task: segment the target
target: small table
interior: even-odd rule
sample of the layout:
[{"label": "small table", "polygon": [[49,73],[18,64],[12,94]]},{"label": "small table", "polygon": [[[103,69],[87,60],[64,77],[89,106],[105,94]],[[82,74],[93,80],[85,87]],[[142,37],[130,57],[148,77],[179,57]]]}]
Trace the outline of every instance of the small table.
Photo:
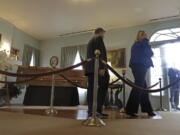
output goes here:
[{"label": "small table", "polygon": [[113,84],[109,86],[110,90],[110,92],[108,92],[106,100],[105,107],[108,109],[121,109],[123,107],[123,103],[122,102],[119,98],[119,94],[122,92],[123,86],[122,84]]}]

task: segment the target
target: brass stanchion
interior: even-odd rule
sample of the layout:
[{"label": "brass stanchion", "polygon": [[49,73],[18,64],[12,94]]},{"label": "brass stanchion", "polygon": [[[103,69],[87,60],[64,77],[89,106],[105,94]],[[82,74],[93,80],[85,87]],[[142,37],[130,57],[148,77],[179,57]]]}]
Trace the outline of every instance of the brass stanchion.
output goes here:
[{"label": "brass stanchion", "polygon": [[[163,108],[163,98],[162,91],[160,91],[160,108],[157,109],[157,111],[167,111],[167,110]],[[162,87],[162,80],[163,79],[159,78],[159,85],[161,89]]]},{"label": "brass stanchion", "polygon": [[[126,101],[126,97],[125,88],[126,86],[124,80],[122,86],[123,84],[123,107],[120,111],[121,113],[125,113]],[[125,80],[126,71],[127,70],[122,70],[123,77]]]},{"label": "brass stanchion", "polygon": [[[6,84],[6,97],[5,101],[7,106],[10,106],[10,97],[9,84]],[[7,76],[5,76],[5,80],[7,81]]]},{"label": "brass stanchion", "polygon": [[51,93],[50,104],[50,108],[45,111],[47,115],[54,115],[58,114],[58,112],[55,108],[54,110],[54,95],[55,85],[54,87],[55,83],[55,76],[53,73],[52,78],[52,84]]},{"label": "brass stanchion", "polygon": [[95,52],[96,57],[95,59],[94,74],[94,82],[93,97],[93,108],[92,117],[91,117],[84,121],[83,122],[82,124],[85,126],[94,126],[98,127],[105,126],[105,124],[101,119],[96,116],[97,106],[97,101],[98,87],[98,83],[99,67],[99,58],[100,52],[101,51],[97,50]]},{"label": "brass stanchion", "polygon": [[6,100],[6,105],[9,106],[10,104],[10,98],[9,85],[7,83],[6,90],[6,95],[7,93]]}]

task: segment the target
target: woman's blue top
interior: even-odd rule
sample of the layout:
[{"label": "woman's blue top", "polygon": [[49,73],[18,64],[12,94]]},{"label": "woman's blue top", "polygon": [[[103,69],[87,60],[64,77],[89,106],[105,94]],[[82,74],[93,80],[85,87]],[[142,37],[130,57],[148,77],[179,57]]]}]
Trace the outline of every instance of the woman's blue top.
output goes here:
[{"label": "woman's blue top", "polygon": [[139,41],[135,42],[131,49],[131,56],[129,66],[131,67],[135,64],[141,64],[145,66],[147,68],[148,68],[152,66],[153,68],[153,63],[151,57],[153,56],[153,52],[149,44],[149,40],[146,38],[143,39]]}]

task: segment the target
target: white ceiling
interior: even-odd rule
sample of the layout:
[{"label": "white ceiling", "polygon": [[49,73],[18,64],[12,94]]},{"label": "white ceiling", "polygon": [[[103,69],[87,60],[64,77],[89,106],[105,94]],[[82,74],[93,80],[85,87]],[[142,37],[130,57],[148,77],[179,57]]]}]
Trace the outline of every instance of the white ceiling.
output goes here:
[{"label": "white ceiling", "polygon": [[178,14],[180,7],[180,0],[0,0],[0,17],[7,20],[12,23],[17,27],[35,37],[39,39],[47,39],[56,37],[57,35],[91,29],[101,26],[107,29],[114,28],[120,28],[148,23],[150,19],[176,15]]}]

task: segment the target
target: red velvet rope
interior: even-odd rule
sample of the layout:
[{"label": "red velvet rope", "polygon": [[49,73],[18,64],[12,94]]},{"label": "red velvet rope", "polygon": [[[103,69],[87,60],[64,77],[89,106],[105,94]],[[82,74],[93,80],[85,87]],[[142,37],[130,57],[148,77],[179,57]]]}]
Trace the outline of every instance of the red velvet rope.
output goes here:
[{"label": "red velvet rope", "polygon": [[102,61],[107,67],[110,71],[111,69],[112,74],[113,73],[121,80],[131,87],[135,88],[139,90],[143,90],[143,92],[153,93],[167,90],[174,85],[175,85],[180,82],[180,78],[175,81],[172,83],[162,88],[158,89],[154,89],[152,90],[148,88],[143,88],[139,86],[138,86],[131,82],[125,79],[110,66],[104,61]]},{"label": "red velvet rope", "polygon": [[[158,82],[153,85],[146,88],[149,89],[153,88],[159,84],[159,82]],[[127,82],[128,80],[129,82],[134,84],[132,81],[127,78],[126,77]]]},{"label": "red velvet rope", "polygon": [[72,81],[67,77],[61,74],[59,74],[59,75],[70,83],[75,86],[81,88],[86,89],[88,87],[84,87],[79,85]]},{"label": "red velvet rope", "polygon": [[33,80],[39,78],[37,77],[32,77],[32,78],[20,81],[13,82],[7,81],[0,81],[0,83],[7,84],[19,84],[26,83]]},{"label": "red velvet rope", "polygon": [[48,76],[54,74],[56,74],[70,70],[80,66],[92,60],[93,59],[88,59],[90,60],[86,60],[82,62],[75,65],[71,66],[61,69],[49,72],[44,73],[30,74],[23,74],[8,72],[0,70],[0,74],[7,75],[5,76],[18,77],[22,77],[26,78],[33,77],[37,77]]}]

